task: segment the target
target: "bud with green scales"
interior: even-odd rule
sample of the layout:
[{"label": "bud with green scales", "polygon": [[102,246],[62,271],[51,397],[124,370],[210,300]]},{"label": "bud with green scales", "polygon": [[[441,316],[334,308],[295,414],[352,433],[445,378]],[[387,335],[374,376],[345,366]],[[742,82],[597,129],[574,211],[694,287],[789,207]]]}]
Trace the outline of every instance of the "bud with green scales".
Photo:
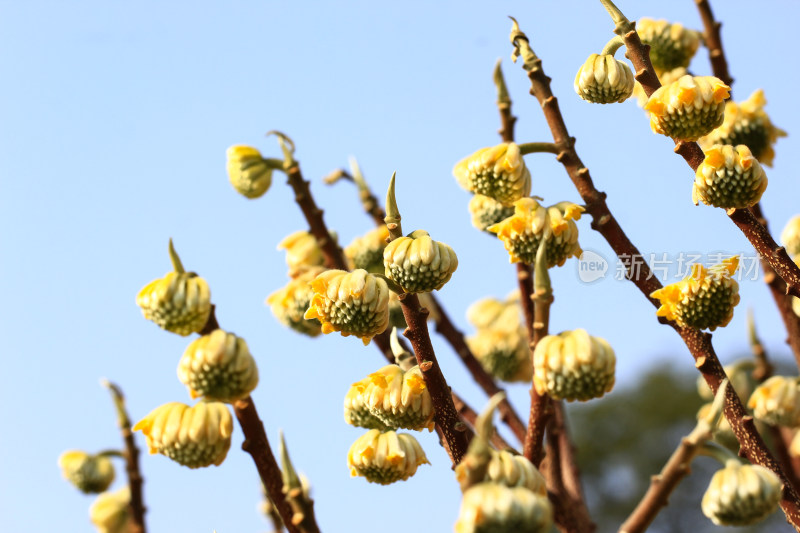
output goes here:
[{"label": "bud with green scales", "polygon": [[211,312],[211,303],[210,290],[206,281],[192,272],[186,273],[170,239],[169,250],[174,270],[162,278],[154,280],[141,289],[136,298],[136,303],[140,307],[145,318],[152,321],[163,329],[184,336],[200,331],[206,324]]},{"label": "bud with green scales", "polygon": [[89,508],[89,516],[90,520],[99,533],[129,533],[133,524],[130,508],[130,502],[131,498],[129,486],[127,485],[116,491],[112,492],[104,492],[98,496]]},{"label": "bud with green scales", "polygon": [[453,174],[462,187],[471,192],[487,196],[503,204],[508,205],[521,198],[530,194],[531,186],[531,175],[525,164],[522,154],[517,144],[513,143],[503,143],[496,146],[481,149],[457,163],[453,170]]},{"label": "bud with green scales", "polygon": [[260,198],[269,189],[272,179],[273,167],[269,165],[258,150],[252,147],[239,145],[229,147],[227,151],[227,172],[231,183],[237,192],[250,199]]},{"label": "bud with green scales", "polygon": [[312,337],[318,336],[321,332],[321,325],[318,319],[305,319],[304,315],[310,304],[314,294],[310,284],[319,274],[325,271],[325,267],[317,266],[309,267],[292,279],[282,288],[271,294],[266,301],[275,317],[284,325],[302,334]]},{"label": "bud with green scales", "polygon": [[371,341],[372,337],[383,332],[388,327],[389,315],[388,304],[390,291],[385,280],[361,269],[357,269],[352,272],[337,270],[328,270],[318,275],[311,283],[311,287],[314,292],[309,308],[304,315],[306,319],[319,319],[322,324],[321,331],[326,334],[337,331],[344,336],[354,335],[362,339],[365,345]]},{"label": "bud with green scales", "polygon": [[82,492],[87,494],[94,493],[100,493],[108,489],[115,477],[115,471],[110,458],[103,455],[93,455],[77,450],[71,450],[63,453],[59,456],[58,463],[64,477],[68,481]]},{"label": "bud with green scales", "polygon": [[399,481],[405,481],[416,473],[418,466],[429,463],[420,445],[412,435],[403,433],[399,434],[392,431],[382,432],[376,429],[372,429],[355,441],[348,452],[348,465],[353,477],[359,476],[364,477],[370,482],[386,485]]},{"label": "bud with green scales", "polygon": [[657,316],[662,316],[675,322],[680,326],[714,331],[718,327],[725,327],[733,317],[734,308],[739,302],[738,283],[731,278],[739,263],[739,257],[735,256],[707,269],[701,264],[692,264],[691,273],[684,279],[653,292],[650,296],[660,301],[661,305],[657,311]]},{"label": "bud with green scales", "polygon": [[729,101],[725,107],[722,125],[698,141],[701,147],[705,149],[716,144],[737,145],[746,145],[761,164],[771,167],[775,154],[773,146],[778,138],[787,136],[786,132],[772,124],[771,119],[763,109],[766,104],[763,90],[757,89],[746,101],[739,103]]},{"label": "bud with green scales", "polygon": [[466,339],[469,348],[487,372],[496,378],[508,382],[529,382],[533,374],[526,332],[520,327],[514,330],[487,328],[479,329],[476,333]]},{"label": "bud with green scales", "polygon": [[601,338],[591,336],[583,329],[563,332],[557,335],[547,335],[538,342],[534,350],[533,359],[534,376],[533,383],[536,390],[540,395],[546,394],[555,400],[584,401],[601,397],[612,390],[615,382],[615,354],[608,342]]},{"label": "bud with green scales", "polygon": [[448,282],[458,266],[458,259],[453,249],[444,243],[432,240],[427,231],[417,230],[404,237],[396,238],[386,246],[383,256],[386,277],[394,281],[407,293],[428,292],[441,289]]},{"label": "bud with green scales", "polygon": [[514,208],[497,201],[487,196],[479,194],[475,194],[471,199],[468,205],[469,213],[470,211],[472,225],[479,230],[492,234],[486,229],[490,226],[497,223],[514,214]]},{"label": "bud with green scales", "polygon": [[480,483],[469,488],[463,495],[459,516],[455,526],[456,533],[502,533],[506,532],[523,533],[549,533],[553,524],[553,513],[551,504],[546,497],[522,487],[510,488],[496,483]]},{"label": "bud with green scales", "polygon": [[632,95],[634,87],[634,77],[628,65],[615,59],[613,54],[591,54],[584,64],[579,69],[574,82],[574,89],[581,98],[589,102],[603,104],[622,102],[626,100]]},{"label": "bud with green scales", "polygon": [[369,383],[369,378],[367,377],[351,385],[345,396],[344,403],[344,418],[346,423],[357,427],[361,427],[367,429],[377,429],[383,431],[390,429],[383,422],[372,413],[365,403],[365,399],[362,393],[366,388]]},{"label": "bud with green scales", "polygon": [[687,29],[678,23],[670,23],[665,20],[654,20],[643,16],[636,23],[636,30],[642,42],[650,47],[649,56],[653,66],[659,73],[681,67],[688,67],[700,44],[700,36],[699,32]]},{"label": "bud with green scales", "polygon": [[546,208],[542,206],[533,198],[523,198],[514,203],[515,211],[514,215],[486,229],[497,234],[509,254],[511,263],[521,262],[534,265],[541,238],[546,238],[547,268],[563,265],[569,257],[579,257],[582,251],[578,242],[578,230],[575,220],[579,220],[585,208],[569,202],[561,202]]},{"label": "bud with green scales", "polygon": [[433,430],[434,424],[433,419],[434,413],[432,401],[420,369],[415,365],[404,372],[396,363],[384,367],[350,386],[358,391],[362,403],[372,415],[390,429]]},{"label": "bud with green scales", "polygon": [[320,247],[316,239],[311,233],[302,230],[293,233],[284,238],[278,245],[277,250],[286,250],[286,262],[289,269],[289,276],[293,278],[297,277],[311,268],[324,266],[324,256]]},{"label": "bud with green scales", "polygon": [[694,141],[710,133],[722,124],[724,116],[725,100],[729,98],[730,87],[717,78],[711,76],[699,77],[685,75],[672,83],[661,87],[652,93],[644,107],[650,114],[650,121],[653,132],[684,141]]},{"label": "bud with green scales", "polygon": [[[544,477],[528,459],[521,455],[517,455],[505,450],[497,450],[489,449],[490,458],[488,464],[485,477],[483,481],[511,487],[521,487],[543,496],[547,495],[546,481]],[[470,466],[467,462],[462,461],[455,469],[456,478],[463,490],[464,485],[463,479],[468,473]]]},{"label": "bud with green scales", "polygon": [[245,340],[233,334],[218,329],[195,340],[186,349],[178,365],[178,378],[188,388],[192,400],[201,396],[206,399],[231,403],[237,400],[246,398],[257,385],[259,380],[258,369]]},{"label": "bud with green scales", "polygon": [[784,376],[773,376],[757,387],[750,397],[747,406],[753,410],[753,417],[769,424],[791,427],[800,427],[800,378]]},{"label": "bud with green scales", "polygon": [[213,465],[219,466],[224,460],[230,447],[232,428],[232,417],[226,405],[220,402],[200,402],[193,407],[177,402],[168,403],[156,408],[134,426],[133,431],[141,430],[146,438],[150,454],[159,453],[182,465],[193,469]]},{"label": "bud with green scales", "polygon": [[726,526],[743,526],[753,524],[765,518],[776,510],[781,499],[782,485],[781,479],[771,471],[759,465],[742,464],[738,459],[730,459],[725,463],[725,467],[714,474],[701,502],[702,512],[717,525]]},{"label": "bud with green scales", "polygon": [[344,254],[351,269],[361,268],[371,273],[384,273],[383,256],[389,236],[389,232],[385,225],[382,225],[355,239],[348,246],[344,248]]},{"label": "bud with green scales", "polygon": [[700,201],[707,205],[728,209],[741,209],[751,207],[760,201],[761,197],[767,186],[767,175],[747,146],[715,145],[705,150],[705,158],[697,169],[692,194],[693,201],[697,206]]}]

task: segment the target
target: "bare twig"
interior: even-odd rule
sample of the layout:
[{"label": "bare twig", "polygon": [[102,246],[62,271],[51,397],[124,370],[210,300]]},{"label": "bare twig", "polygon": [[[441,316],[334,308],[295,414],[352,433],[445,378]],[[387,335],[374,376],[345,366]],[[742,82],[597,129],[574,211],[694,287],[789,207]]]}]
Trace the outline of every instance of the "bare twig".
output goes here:
[{"label": "bare twig", "polygon": [[277,509],[282,520],[289,533],[304,533],[292,522],[293,512],[287,501],[283,492],[283,483],[280,469],[273,453],[261,420],[251,396],[233,403],[234,410],[245,437],[242,448],[245,452],[251,455],[263,484],[267,491],[269,498]]},{"label": "bare twig", "polygon": [[[516,47],[526,48],[519,53],[528,56],[525,60],[532,87],[531,92],[540,103],[555,143],[564,147],[557,159],[561,162],[586,205],[586,212],[593,217],[592,227],[603,235],[626,269],[628,279],[657,307],[659,303],[651,298],[650,294],[662,286],[645,262],[633,266],[634,259],[642,257],[613,216],[604,200],[606,195],[595,188],[588,170],[583,164],[574,148],[574,139],[570,137],[556,99],[550,87],[549,79],[542,70],[541,61],[530,48],[527,37],[516,29],[511,38]],[[772,456],[755,428],[752,417],[748,415],[735,392],[730,388],[726,393],[725,415],[741,445],[742,451],[750,462],[761,465],[773,471],[788,485],[788,480],[782,469]],[[695,365],[713,392],[717,390],[726,375],[711,343],[711,335],[694,329],[679,327],[673,323],[668,323],[681,337],[695,360]],[[800,498],[794,490],[788,488],[784,491],[781,505],[789,520],[796,528],[800,528]],[[631,55],[642,54],[649,66],[649,55],[635,32],[625,35],[626,42],[636,40],[638,48],[629,45],[628,50]],[[651,65],[649,69],[642,70],[642,76],[636,75],[640,83],[649,76],[657,79]]]},{"label": "bare twig", "polygon": [[563,401],[553,402],[554,413],[548,431],[555,432],[560,458],[562,483],[565,494],[571,502],[570,506],[575,516],[579,532],[592,532],[596,530],[596,526],[592,520],[587,507],[580,478],[580,472],[575,455],[575,449],[569,434]]},{"label": "bare twig", "polygon": [[712,67],[714,75],[723,81],[726,85],[731,86],[734,80],[729,74],[727,61],[722,46],[720,30],[721,28],[721,23],[715,20],[708,0],[695,0],[699,12],[704,26],[704,36],[705,44],[709,52],[709,57]]},{"label": "bare twig", "polygon": [[125,404],[125,399],[121,389],[115,384],[103,379],[103,385],[109,389],[116,409],[118,425],[121,431],[125,446],[124,457],[126,465],[126,471],[130,492],[130,502],[131,520],[130,533],[146,533],[146,526],[144,518],[146,510],[143,501],[142,487],[144,482],[139,467],[139,450],[137,446],[131,429],[132,425]]}]

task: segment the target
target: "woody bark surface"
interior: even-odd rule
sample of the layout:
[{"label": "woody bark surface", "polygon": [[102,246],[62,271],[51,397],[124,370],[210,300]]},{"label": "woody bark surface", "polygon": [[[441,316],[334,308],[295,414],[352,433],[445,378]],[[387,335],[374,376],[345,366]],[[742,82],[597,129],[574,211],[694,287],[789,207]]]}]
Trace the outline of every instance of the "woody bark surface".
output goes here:
[{"label": "woody bark surface", "polygon": [[[584,165],[574,148],[574,139],[570,137],[556,99],[550,88],[550,80],[542,70],[541,61],[530,48],[527,37],[521,32],[512,32],[512,42],[518,47],[526,47],[529,54],[525,61],[531,85],[531,94],[536,97],[541,106],[555,143],[564,148],[557,158],[561,162],[586,205],[586,212],[593,218],[592,227],[605,238],[626,269],[627,277],[648,299],[657,308],[660,304],[649,295],[662,286],[645,262],[633,266],[633,259],[642,256],[622,229],[610,211],[605,200],[606,195],[595,188],[588,169]],[[741,451],[750,462],[770,469],[780,477],[786,486],[782,496],[781,506],[791,524],[800,532],[800,497],[790,486],[787,476],[771,454],[755,427],[752,417],[748,415],[735,392],[731,388],[726,391],[725,414],[741,446]],[[711,343],[711,335],[694,329],[680,327],[670,322],[670,326],[680,335],[695,361],[695,366],[714,393],[726,376]],[[657,79],[650,63],[648,54],[635,31],[625,34],[626,43],[636,41],[639,45],[631,55],[644,54],[642,61],[646,61],[650,68],[637,73],[637,80]]]},{"label": "woody bark surface", "polygon": [[[800,365],[800,318],[792,311],[792,296],[788,295],[786,289],[786,284],[765,259],[761,257],[761,264],[764,275],[764,280],[767,284],[778,309],[787,331],[787,341],[799,367]],[[707,0],[695,0],[704,28],[703,36],[709,53],[709,58],[714,75],[730,86],[734,80],[729,74],[727,61],[722,44],[721,35],[721,23],[715,20],[710,4]],[[761,225],[768,230],[768,224],[761,207],[760,202],[751,208],[754,215]]]}]

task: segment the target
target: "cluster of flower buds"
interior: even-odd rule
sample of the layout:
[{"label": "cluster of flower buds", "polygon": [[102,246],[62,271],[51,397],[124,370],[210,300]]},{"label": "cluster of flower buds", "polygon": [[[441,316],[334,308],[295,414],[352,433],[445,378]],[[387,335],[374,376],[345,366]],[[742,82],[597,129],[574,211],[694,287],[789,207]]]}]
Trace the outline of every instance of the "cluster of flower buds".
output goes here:
[{"label": "cluster of flower buds", "polygon": [[591,54],[584,64],[579,69],[574,82],[574,89],[581,98],[592,103],[606,104],[626,101],[633,93],[635,79],[627,64],[614,58],[613,54]]},{"label": "cluster of flower buds", "polygon": [[687,68],[700,43],[700,34],[696,31],[687,29],[678,23],[670,23],[665,20],[654,20],[643,16],[636,22],[636,29],[642,42],[650,46],[649,56],[654,68],[660,73],[672,70],[681,67]]},{"label": "cluster of flower buds", "polygon": [[695,206],[702,200],[704,204],[727,209],[735,208],[739,209],[751,207],[758,203],[767,186],[767,175],[746,145],[714,145],[705,151],[705,158],[697,169],[692,195]]},{"label": "cluster of flower buds", "polygon": [[773,125],[769,117],[763,109],[766,104],[763,90],[758,89],[748,99],[741,103],[729,102],[725,107],[722,125],[698,141],[702,148],[706,149],[716,144],[737,145],[746,145],[758,161],[767,166],[772,166],[775,153],[773,146],[779,137],[786,137],[786,132]]},{"label": "cluster of flower buds", "polygon": [[725,467],[715,473],[703,497],[701,505],[703,513],[717,525],[726,526],[743,526],[752,524],[765,518],[777,509],[782,494],[782,484],[778,476],[768,469],[758,465],[743,464],[737,459],[732,459],[726,462]]},{"label": "cluster of flower buds", "polygon": [[90,507],[89,512],[90,520],[97,529],[98,533],[127,533],[131,530],[132,518],[130,512],[130,501],[131,499],[129,487],[127,485],[116,491],[112,492],[105,492],[99,495]]},{"label": "cluster of flower buds", "polygon": [[87,493],[100,493],[108,489],[115,477],[115,472],[111,459],[103,455],[93,455],[77,450],[63,452],[58,459],[58,463],[63,475],[68,481],[82,492]]},{"label": "cluster of flower buds", "polygon": [[344,248],[344,255],[348,262],[349,269],[362,269],[372,273],[384,274],[384,262],[383,264],[384,253],[389,235],[389,231],[385,225],[382,225],[355,239],[348,246]]},{"label": "cluster of flower buds", "polygon": [[213,465],[219,466],[225,458],[230,447],[232,428],[232,417],[225,404],[218,402],[200,402],[191,407],[181,403],[173,402],[157,407],[133,427],[134,431],[141,430],[145,436],[151,454],[159,453],[168,457],[178,463],[193,469]]},{"label": "cluster of flower buds", "polygon": [[174,270],[162,278],[154,280],[141,289],[136,298],[136,303],[140,307],[145,318],[152,321],[165,330],[185,336],[201,330],[207,322],[211,312],[211,299],[209,286],[205,280],[192,272],[185,272],[170,240],[170,252]]},{"label": "cluster of flower buds", "polygon": [[526,166],[519,148],[515,143],[503,143],[496,146],[481,149],[457,163],[453,170],[453,174],[461,186],[471,192],[489,197],[503,204],[508,205],[521,198],[530,194],[531,188],[531,175]]},{"label": "cluster of flower buds", "polygon": [[256,363],[250,352],[245,340],[221,329],[218,329],[195,340],[187,347],[179,363],[178,370],[178,378],[189,390],[190,396],[194,399],[202,396],[206,399],[231,403],[247,397],[258,384],[259,377]]},{"label": "cluster of flower buds", "polygon": [[310,233],[306,231],[298,231],[287,236],[278,244],[277,249],[286,251],[286,262],[289,269],[289,277],[295,278],[304,273],[307,269],[324,266],[324,256],[320,247],[315,237]]},{"label": "cluster of flower buds", "polygon": [[533,371],[527,337],[520,318],[520,310],[518,294],[514,294],[504,301],[493,298],[485,298],[474,303],[467,309],[467,318],[477,330],[475,334],[466,339],[469,348],[488,373],[501,380],[511,382],[530,382]]},{"label": "cluster of flower buds", "polygon": [[[345,399],[345,420],[354,425],[365,427],[375,427],[374,419],[379,420],[384,428],[395,429],[401,428],[414,430],[433,429],[433,417],[434,413],[431,398],[420,369],[416,365],[405,371],[395,364],[390,364],[351,385]],[[365,416],[364,409],[372,416]],[[357,423],[364,420],[365,424]]]},{"label": "cluster of flower buds", "polygon": [[643,108],[650,113],[651,128],[655,133],[662,134],[677,140],[694,141],[708,134],[721,125],[724,117],[725,100],[729,97],[730,87],[714,76],[698,77],[685,75],[672,83],[658,88],[650,97]]},{"label": "cluster of flower buds", "polygon": [[[512,488],[517,487],[525,488],[535,493],[546,497],[547,491],[545,478],[528,459],[521,455],[517,455],[505,450],[500,451],[489,449],[490,457],[483,482],[497,484]],[[468,462],[463,461],[455,467],[456,478],[463,487],[465,477],[469,475],[469,466]]]},{"label": "cluster of flower buds", "polygon": [[773,376],[758,386],[752,394],[747,404],[752,410],[755,418],[769,424],[793,427],[800,427],[800,378],[783,376]]},{"label": "cluster of flower buds", "polygon": [[562,332],[558,335],[548,335],[541,339],[534,348],[533,365],[534,370],[533,383],[536,390],[540,395],[546,394],[555,400],[584,401],[601,397],[613,388],[615,381],[615,372],[616,358],[613,350],[606,340],[591,336],[583,329]]},{"label": "cluster of flower buds", "polygon": [[407,293],[429,292],[440,289],[448,282],[458,266],[458,259],[453,249],[444,243],[432,240],[427,231],[417,230],[407,236],[394,239],[385,248],[383,258],[386,276],[395,282]]},{"label": "cluster of flower buds", "polygon": [[308,319],[319,319],[322,325],[320,330],[326,334],[337,331],[344,336],[354,335],[360,337],[365,345],[371,341],[372,337],[383,332],[388,327],[389,313],[388,305],[389,299],[389,291],[386,281],[361,269],[357,269],[352,272],[337,270],[328,270],[315,277],[310,284],[314,294],[309,307],[304,316]]},{"label": "cluster of flower buds", "polygon": [[552,508],[547,497],[522,487],[509,487],[494,483],[480,483],[469,488],[463,495],[459,517],[455,527],[456,533],[492,533],[497,532],[550,533],[553,522]]},{"label": "cluster of flower buds", "polygon": [[513,215],[514,211],[513,206],[509,206],[497,201],[492,198],[479,194],[475,194],[470,200],[468,207],[470,213],[473,226],[479,230],[489,233],[487,228]]},{"label": "cluster of flower buds", "polygon": [[320,266],[313,266],[306,269],[296,277],[290,280],[285,286],[268,296],[266,301],[275,317],[284,325],[302,334],[312,337],[318,336],[321,332],[321,323],[315,319],[305,319],[304,314],[309,307],[314,294],[309,283],[326,269]]},{"label": "cluster of flower buds", "polygon": [[569,257],[578,257],[582,252],[578,240],[578,230],[574,220],[579,220],[585,208],[569,202],[561,202],[549,207],[542,206],[533,198],[522,198],[514,203],[515,211],[514,215],[486,229],[498,236],[509,253],[511,262],[519,262],[534,264],[541,239],[546,239],[547,267],[562,266]]},{"label": "cluster of flower buds", "polygon": [[352,476],[363,476],[370,482],[386,485],[398,481],[404,481],[415,474],[418,466],[429,463],[420,445],[412,435],[390,431],[381,432],[377,429],[371,429],[355,441],[350,448],[348,454],[348,464]]},{"label": "cluster of flower buds", "polygon": [[260,197],[271,187],[273,168],[269,166],[257,149],[248,146],[236,145],[230,147],[227,151],[227,172],[231,183],[237,192],[248,198],[253,199]]},{"label": "cluster of flower buds", "polygon": [[691,273],[684,279],[653,292],[650,296],[659,300],[661,305],[656,314],[675,322],[680,326],[714,331],[718,327],[725,327],[732,319],[734,308],[739,302],[738,283],[731,277],[738,267],[739,259],[737,255],[707,269],[703,265],[697,264],[692,265]]}]

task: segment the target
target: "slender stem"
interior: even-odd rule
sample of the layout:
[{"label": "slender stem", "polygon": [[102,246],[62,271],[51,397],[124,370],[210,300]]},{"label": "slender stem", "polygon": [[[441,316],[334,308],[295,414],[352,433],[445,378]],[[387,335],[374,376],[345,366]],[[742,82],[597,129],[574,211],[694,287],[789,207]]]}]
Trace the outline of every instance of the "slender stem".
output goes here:
[{"label": "slender stem", "polygon": [[185,271],[181,261],[174,247],[172,239],[170,237],[169,241],[169,245],[168,249],[173,269],[176,273],[184,273]]},{"label": "slender stem", "polygon": [[600,55],[614,55],[618,49],[624,46],[624,42],[621,37],[617,35],[610,40],[608,42],[601,51]]},{"label": "slender stem", "polygon": [[518,146],[522,155],[525,155],[533,153],[547,153],[558,154],[560,150],[555,144],[547,142],[533,142],[520,144]]},{"label": "slender stem", "polygon": [[125,459],[126,457],[125,452],[120,450],[112,449],[103,450],[95,454],[95,456],[100,457],[112,457]]},{"label": "slender stem", "polygon": [[[659,303],[648,296],[655,290],[661,288],[661,284],[644,261],[633,263],[643,256],[626,235],[610,211],[605,200],[606,195],[595,188],[589,172],[578,156],[565,124],[556,99],[551,90],[549,80],[542,69],[541,60],[537,58],[528,62],[533,67],[527,72],[532,86],[531,92],[539,101],[555,142],[566,147],[556,158],[561,162],[584,201],[587,213],[593,217],[592,227],[604,237],[626,269],[627,276],[654,306],[658,307]],[[725,414],[742,448],[742,452],[752,463],[761,465],[773,471],[788,485],[788,478],[769,451],[755,427],[752,417],[747,414],[740,400],[731,387],[726,390]],[[681,337],[695,361],[696,367],[712,390],[716,392],[726,375],[711,343],[711,335],[693,329],[677,327],[674,323],[668,323]],[[800,496],[789,486],[784,490],[781,505],[789,520],[796,528],[800,527]],[[628,53],[641,53],[643,48],[637,34],[633,31],[633,36],[625,36]],[[521,48],[530,47],[524,34],[517,32],[513,41]],[[655,77],[652,67],[644,71]],[[634,40],[638,42],[638,48],[633,49],[632,44]],[[644,55],[649,65],[649,56],[644,49]]]},{"label": "slender stem", "polygon": [[293,512],[284,495],[281,471],[274,456],[261,420],[251,396],[234,403],[234,411],[245,437],[242,448],[246,453],[251,455],[263,484],[271,501],[272,501],[289,533],[304,533],[292,522]]},{"label": "slender stem", "polygon": [[[759,254],[787,284],[789,294],[800,297],[800,269],[789,257],[784,248],[778,245],[767,230],[758,220],[750,209],[733,209],[726,211],[729,217],[751,243]],[[627,51],[626,55],[631,61],[636,71],[635,78],[642,86],[648,96],[661,86],[649,57],[649,48],[642,43],[636,31],[632,29],[626,32],[614,30],[623,37]],[[695,172],[704,159],[703,151],[696,142],[676,141],[675,152],[682,156],[691,169]],[[610,0],[600,0],[604,5],[611,4]],[[533,75],[537,67],[529,72]]]},{"label": "slender stem", "polygon": [[498,132],[504,142],[514,142],[514,128],[517,118],[513,115],[511,110],[512,104],[501,68],[501,62],[499,59],[496,64],[493,77],[497,92],[497,105],[501,118],[501,127]]},{"label": "slender stem", "polygon": [[[454,404],[460,416],[474,428],[477,422],[477,413],[459,397],[458,397],[456,393],[452,393]],[[507,450],[513,453],[518,454],[514,447],[504,440],[500,434],[495,429],[490,440],[490,441],[495,448],[499,450]]]},{"label": "slender stem", "polygon": [[699,12],[704,26],[704,36],[705,44],[709,52],[709,56],[714,76],[722,80],[726,85],[731,86],[734,80],[729,74],[727,61],[723,50],[720,31],[721,27],[721,23],[715,20],[708,0],[695,0]]},{"label": "slender stem", "polygon": [[563,401],[553,403],[554,413],[548,430],[556,434],[561,464],[562,485],[565,492],[565,497],[569,499],[579,531],[591,532],[596,530],[596,526],[592,520],[587,507],[580,477],[580,473],[575,454],[575,448],[569,435],[566,413]]},{"label": "slender stem", "polygon": [[146,526],[144,518],[146,510],[143,500],[143,493],[142,488],[144,481],[139,469],[139,450],[136,445],[133,433],[131,429],[131,422],[125,404],[125,399],[121,389],[115,384],[103,379],[103,384],[111,393],[117,414],[117,420],[125,446],[124,456],[130,492],[130,504],[131,520],[130,533],[146,533]]}]

